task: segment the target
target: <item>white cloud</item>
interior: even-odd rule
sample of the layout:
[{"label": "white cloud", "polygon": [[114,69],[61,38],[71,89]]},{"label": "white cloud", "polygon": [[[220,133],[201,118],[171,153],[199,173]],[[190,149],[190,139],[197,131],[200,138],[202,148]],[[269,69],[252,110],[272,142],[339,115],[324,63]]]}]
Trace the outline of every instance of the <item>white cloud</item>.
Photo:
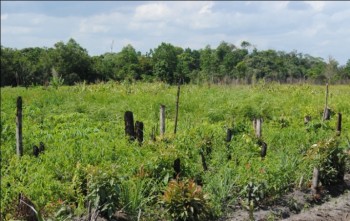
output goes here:
[{"label": "white cloud", "polygon": [[1,21],[3,21],[7,20],[8,16],[8,14],[2,14],[1,17]]},{"label": "white cloud", "polygon": [[211,14],[212,12],[212,8],[214,5],[214,3],[213,2],[209,2],[202,7],[201,8],[199,12],[199,14]]},{"label": "white cloud", "polygon": [[326,2],[324,1],[310,1],[306,2],[308,4],[316,11],[320,12],[323,11],[324,7],[325,9]]},{"label": "white cloud", "polygon": [[[231,1],[216,2],[202,1],[182,1],[142,2],[129,3],[109,2],[106,11],[100,8],[98,12],[87,8],[86,13],[80,13],[80,16],[62,16],[56,8],[51,11],[46,9],[39,13],[34,13],[26,10],[37,3],[14,3],[12,11],[2,9],[1,18],[1,37],[3,46],[16,47],[28,47],[40,44],[46,44],[50,47],[59,40],[67,41],[72,36],[93,55],[100,54],[110,50],[111,41],[115,39],[114,51],[118,50],[130,42],[136,49],[145,52],[152,48],[156,47],[162,42],[168,42],[181,47],[202,48],[209,44],[214,48],[222,41],[233,43],[238,47],[242,40],[246,40],[257,46],[260,51],[269,48],[288,51],[296,50],[314,55],[327,57],[332,51],[334,58],[339,53],[342,57],[340,63],[345,63],[349,58],[348,51],[344,45],[350,45],[350,24],[350,2],[302,2],[298,4],[286,1],[264,1],[241,2]],[[71,3],[67,2],[59,8],[69,7]],[[4,6],[8,7],[13,4],[8,1]],[[74,10],[71,8],[69,14],[75,15]],[[18,7],[22,8],[20,13],[16,11]],[[101,7],[106,3],[101,2]],[[33,11],[38,12],[38,7]],[[40,3],[42,7],[46,3]]]},{"label": "white cloud", "polygon": [[142,21],[146,22],[151,21],[155,21],[166,20],[170,18],[173,14],[171,8],[168,7],[165,3],[161,2],[156,2],[154,3],[149,3],[136,7],[135,12],[134,19],[137,21]]}]

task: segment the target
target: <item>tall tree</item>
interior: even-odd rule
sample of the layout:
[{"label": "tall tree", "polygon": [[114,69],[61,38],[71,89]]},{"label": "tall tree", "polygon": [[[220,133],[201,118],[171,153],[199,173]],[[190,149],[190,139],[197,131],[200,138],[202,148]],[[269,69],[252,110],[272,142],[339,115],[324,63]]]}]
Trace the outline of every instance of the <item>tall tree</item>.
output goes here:
[{"label": "tall tree", "polygon": [[65,79],[65,83],[69,84],[73,84],[78,81],[82,80],[86,80],[92,82],[96,77],[92,75],[91,66],[91,60],[86,49],[82,48],[75,40],[71,38],[65,45],[62,41],[58,42],[54,45],[54,50],[51,56],[53,63],[53,68]]},{"label": "tall tree", "polygon": [[140,75],[138,68],[138,55],[136,51],[132,45],[128,44],[127,46],[123,47],[123,49],[117,55],[117,59],[116,63],[117,67],[116,77],[118,80],[127,79],[131,80],[132,79],[138,80],[141,78]]},{"label": "tall tree", "polygon": [[199,52],[195,50],[193,52],[190,48],[186,48],[182,53],[178,55],[178,62],[177,67],[178,77],[176,78],[180,78],[182,79],[186,82],[189,82],[192,76],[192,72],[199,68],[200,63],[199,56]]},{"label": "tall tree", "polygon": [[152,58],[154,66],[153,65],[153,70],[154,74],[157,79],[168,83],[172,83],[176,80],[175,78],[175,74],[178,60],[177,59],[177,54],[178,50],[172,45],[171,44],[162,42],[158,47],[154,50]]},{"label": "tall tree", "polygon": [[12,49],[13,48],[8,48],[1,45],[1,86],[12,85],[12,86],[16,86],[17,84],[16,71],[14,61],[16,50]]}]

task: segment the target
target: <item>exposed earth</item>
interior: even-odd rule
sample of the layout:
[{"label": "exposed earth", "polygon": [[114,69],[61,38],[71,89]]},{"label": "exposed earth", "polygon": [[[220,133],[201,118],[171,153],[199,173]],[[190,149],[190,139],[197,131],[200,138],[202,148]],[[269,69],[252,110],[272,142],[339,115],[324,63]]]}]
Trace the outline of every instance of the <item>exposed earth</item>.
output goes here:
[{"label": "exposed earth", "polygon": [[[319,201],[316,200],[310,201],[312,194],[308,191],[304,191],[296,190],[286,196],[274,205],[267,208],[257,210],[253,213],[255,221],[275,220],[298,221],[350,221],[350,174],[346,174],[344,178],[344,183],[333,187],[324,191]],[[249,214],[247,210],[241,209],[237,209],[220,221],[244,221],[249,220]]]}]

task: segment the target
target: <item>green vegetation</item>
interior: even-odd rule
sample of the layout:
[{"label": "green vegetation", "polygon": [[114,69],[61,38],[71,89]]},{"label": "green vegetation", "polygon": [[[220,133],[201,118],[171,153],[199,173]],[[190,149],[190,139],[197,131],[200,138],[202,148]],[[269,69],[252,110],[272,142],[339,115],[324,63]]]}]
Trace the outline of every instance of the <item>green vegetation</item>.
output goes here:
[{"label": "green vegetation", "polygon": [[[319,166],[322,185],[337,183],[341,175],[350,170],[346,165],[349,160],[346,154],[350,148],[350,85],[330,86],[328,104],[332,111],[330,121],[322,121],[326,87],[311,85],[290,85],[268,84],[261,81],[252,86],[224,85],[183,85],[181,89],[178,126],[176,136],[172,133],[174,126],[176,93],[177,87],[162,83],[110,82],[88,85],[84,82],[71,86],[52,84],[46,87],[1,87],[1,215],[5,220],[16,219],[18,194],[22,193],[31,200],[44,219],[62,220],[87,213],[89,206],[105,217],[114,217],[117,211],[126,215],[132,220],[155,220],[159,219],[174,220],[203,220],[222,216],[230,206],[240,204],[250,211],[261,205],[266,205],[296,187],[307,188],[310,183],[314,166]],[[127,110],[134,112],[134,119],[144,123],[144,141],[141,146],[137,141],[131,143],[124,132],[124,114]],[[20,159],[16,154],[15,116],[17,95],[23,98],[23,134],[24,154]],[[262,139],[268,145],[266,158],[260,158],[260,140],[255,137],[252,120],[257,117],[263,117]],[[164,137],[159,136],[159,104],[166,105],[166,129]],[[341,137],[336,135],[337,115],[341,111],[343,118]],[[45,143],[45,151],[40,153],[38,157],[33,156],[33,146]],[[181,163],[181,171],[175,179],[173,164],[178,157]],[[227,128],[234,132],[231,142],[225,142]],[[156,141],[151,139],[153,127],[157,128]],[[304,124],[305,115],[312,116],[309,124]],[[202,167],[204,156],[207,170]]]},{"label": "green vegetation", "polygon": [[[143,54],[139,52],[130,44],[122,48],[120,52],[108,52],[101,55],[92,56],[72,38],[65,43],[61,41],[56,43],[52,48],[25,48],[20,50],[1,46],[1,86],[18,86],[47,85],[51,83],[60,83],[70,85],[81,82],[93,83],[112,80],[119,81],[134,81],[153,82],[160,81],[172,84],[177,83],[180,79],[187,83],[191,82],[196,84],[205,82],[218,83],[228,83],[253,84],[260,80],[273,81],[284,83],[292,83],[305,82],[322,84],[326,82],[337,83],[348,83],[350,78],[350,58],[345,65],[339,65],[337,61],[331,57],[326,60],[306,54],[298,53],[297,51],[287,52],[269,49],[260,51],[249,42],[243,41],[239,47],[224,41],[214,49],[208,45],[202,49],[196,50],[188,48],[184,49],[171,44],[162,42],[159,46]],[[54,69],[56,75],[50,75]]]}]

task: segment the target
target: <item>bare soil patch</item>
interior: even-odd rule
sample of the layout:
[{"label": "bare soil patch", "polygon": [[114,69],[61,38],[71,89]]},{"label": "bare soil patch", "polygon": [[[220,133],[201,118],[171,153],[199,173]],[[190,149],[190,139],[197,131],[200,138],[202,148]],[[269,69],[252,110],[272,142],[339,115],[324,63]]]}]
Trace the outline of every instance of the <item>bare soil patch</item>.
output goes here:
[{"label": "bare soil patch", "polygon": [[[275,220],[298,221],[350,221],[350,174],[346,174],[344,178],[344,183],[334,186],[323,191],[323,192],[318,199],[312,196],[311,191],[305,191],[295,190],[276,202],[276,204],[265,208],[261,208],[253,212],[255,221]],[[247,210],[240,208],[232,212],[220,221],[244,221],[249,220],[249,214]]]}]

